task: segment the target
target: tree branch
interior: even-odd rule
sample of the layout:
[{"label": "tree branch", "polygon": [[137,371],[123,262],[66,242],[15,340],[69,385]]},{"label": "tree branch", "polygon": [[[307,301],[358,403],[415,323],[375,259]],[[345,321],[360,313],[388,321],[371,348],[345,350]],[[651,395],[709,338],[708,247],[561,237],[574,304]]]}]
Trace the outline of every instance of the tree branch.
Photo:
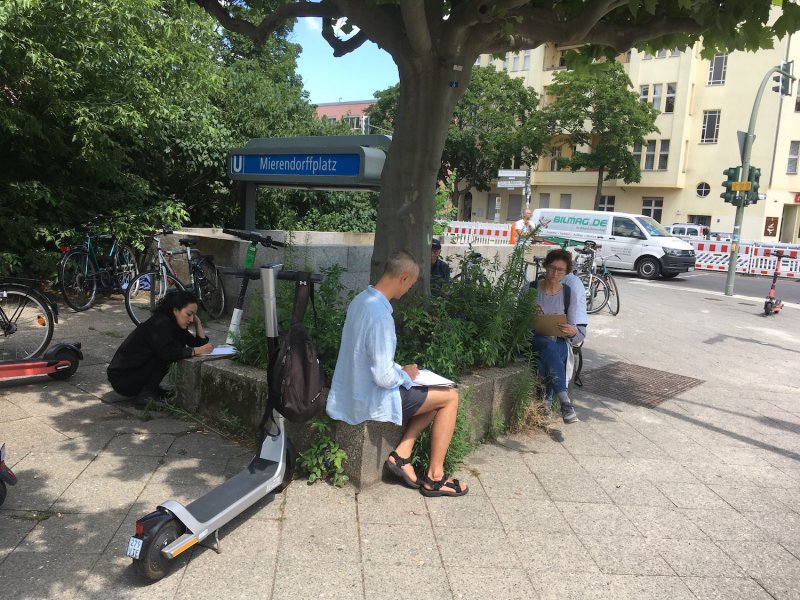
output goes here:
[{"label": "tree branch", "polygon": [[431,50],[432,44],[425,6],[425,0],[401,0],[399,4],[404,25],[410,45],[418,52],[422,54],[428,54]]},{"label": "tree branch", "polygon": [[332,48],[334,57],[341,57],[353,51],[370,39],[362,29],[346,40],[342,40],[336,37],[333,27],[336,19],[323,19],[323,25],[321,34],[323,38]]},{"label": "tree branch", "polygon": [[244,35],[260,45],[281,26],[288,20],[299,17],[311,17],[336,18],[344,16],[337,6],[324,2],[295,2],[281,5],[272,12],[257,25],[246,20],[235,17],[221,4],[221,0],[193,0],[201,7],[212,16],[224,27],[230,31]]}]

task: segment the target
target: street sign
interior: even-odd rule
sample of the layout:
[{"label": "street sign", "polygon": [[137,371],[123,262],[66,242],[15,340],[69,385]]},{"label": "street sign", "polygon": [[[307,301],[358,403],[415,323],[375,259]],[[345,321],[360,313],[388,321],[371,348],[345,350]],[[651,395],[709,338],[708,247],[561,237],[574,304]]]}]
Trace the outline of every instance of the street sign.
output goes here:
[{"label": "street sign", "polygon": [[733,182],[731,185],[731,190],[736,191],[749,191],[751,188],[751,181],[740,181],[738,182]]},{"label": "street sign", "polygon": [[515,180],[501,179],[497,181],[497,188],[506,188],[510,189],[517,188],[522,188],[526,186],[526,182],[521,180]]},{"label": "street sign", "polygon": [[526,178],[528,174],[526,170],[502,169],[498,170],[498,178]]}]

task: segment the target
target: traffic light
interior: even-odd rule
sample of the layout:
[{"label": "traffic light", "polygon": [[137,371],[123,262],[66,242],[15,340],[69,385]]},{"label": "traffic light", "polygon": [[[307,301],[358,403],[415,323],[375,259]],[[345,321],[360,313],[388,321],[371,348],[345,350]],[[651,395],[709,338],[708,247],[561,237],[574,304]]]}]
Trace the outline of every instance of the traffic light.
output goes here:
[{"label": "traffic light", "polygon": [[728,178],[721,183],[725,190],[720,196],[725,202],[736,203],[737,192],[732,189],[733,183],[738,182],[740,177],[741,170],[740,166],[726,168],[722,173]]},{"label": "traffic light", "polygon": [[752,204],[757,202],[759,198],[760,177],[761,173],[760,168],[750,166],[748,178],[751,185],[749,192],[747,194],[747,203]]},{"label": "traffic light", "polygon": [[783,96],[792,96],[792,83],[793,79],[791,75],[793,68],[793,61],[781,61],[780,67],[782,72],[777,74],[772,79],[779,84],[772,87],[773,91],[778,92]]}]

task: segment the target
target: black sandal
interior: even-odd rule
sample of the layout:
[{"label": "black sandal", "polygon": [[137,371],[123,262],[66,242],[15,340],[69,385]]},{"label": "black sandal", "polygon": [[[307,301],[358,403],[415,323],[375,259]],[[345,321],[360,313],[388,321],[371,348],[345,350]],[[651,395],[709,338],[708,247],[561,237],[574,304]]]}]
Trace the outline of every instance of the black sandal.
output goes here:
[{"label": "black sandal", "polygon": [[396,477],[403,481],[405,485],[413,489],[420,489],[419,478],[415,481],[411,480],[407,473],[401,468],[406,465],[410,464],[410,460],[402,458],[394,451],[392,451],[389,456],[394,459],[395,462],[393,463],[387,459],[385,462],[385,467]]},{"label": "black sandal", "polygon": [[[448,481],[449,477],[446,473],[440,481],[432,481],[427,475],[422,475],[422,484],[419,491],[426,497],[456,497],[465,495],[469,490],[462,488],[458,479],[453,479],[453,481]],[[444,487],[452,489],[455,492],[447,492],[440,489]],[[430,489],[427,488],[426,485],[430,485]]]}]

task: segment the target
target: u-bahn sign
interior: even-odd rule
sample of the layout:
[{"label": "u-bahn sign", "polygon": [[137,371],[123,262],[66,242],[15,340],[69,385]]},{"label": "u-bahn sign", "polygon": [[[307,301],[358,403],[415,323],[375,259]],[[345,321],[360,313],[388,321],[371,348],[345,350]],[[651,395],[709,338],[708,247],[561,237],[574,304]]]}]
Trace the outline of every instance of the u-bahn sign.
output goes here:
[{"label": "u-bahn sign", "polygon": [[331,136],[284,138],[262,138],[250,140],[244,147],[232,149],[229,154],[228,165],[231,179],[258,185],[295,188],[360,191],[369,190],[378,191],[383,167],[391,138],[383,135],[362,135],[358,136]]}]

